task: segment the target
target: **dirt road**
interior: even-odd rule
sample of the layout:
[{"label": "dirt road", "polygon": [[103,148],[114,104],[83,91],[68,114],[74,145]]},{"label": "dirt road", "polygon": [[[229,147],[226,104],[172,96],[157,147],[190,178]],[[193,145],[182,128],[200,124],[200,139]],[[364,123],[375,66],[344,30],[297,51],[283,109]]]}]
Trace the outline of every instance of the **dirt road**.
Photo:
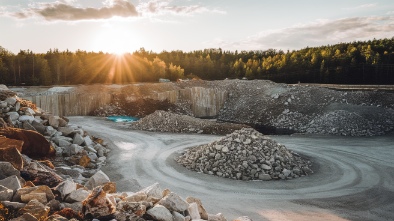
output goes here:
[{"label": "dirt road", "polygon": [[[162,188],[167,188],[183,197],[192,196],[200,198],[209,213],[223,213],[229,221],[244,214],[250,217],[255,221],[264,220],[394,220],[394,136],[360,138],[320,136],[274,136],[273,138],[293,150],[310,158],[316,166],[312,169],[316,172],[310,176],[286,181],[252,181],[248,182],[231,180],[189,171],[173,162],[173,157],[185,148],[213,141],[218,136],[153,133],[127,130],[124,126],[97,117],[70,117],[70,122],[81,126],[92,135],[96,135],[108,141],[111,146],[112,151],[109,156],[108,164],[103,170],[108,174],[112,181],[119,182],[129,179],[137,179],[143,187],[159,182]],[[121,186],[120,191],[127,191],[127,187]]]}]

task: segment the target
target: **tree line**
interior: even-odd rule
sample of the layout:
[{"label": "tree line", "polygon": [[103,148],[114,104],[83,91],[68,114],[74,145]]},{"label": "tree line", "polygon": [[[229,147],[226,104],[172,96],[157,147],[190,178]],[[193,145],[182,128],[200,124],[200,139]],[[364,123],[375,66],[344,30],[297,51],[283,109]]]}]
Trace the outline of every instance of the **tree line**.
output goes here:
[{"label": "tree line", "polygon": [[377,39],[366,41],[360,41],[315,47],[308,47],[300,50],[286,51],[271,49],[263,51],[227,51],[220,49],[209,49],[184,52],[179,50],[170,52],[164,51],[158,53],[141,49],[132,53],[128,53],[121,56],[100,52],[88,52],[80,50],[74,52],[52,49],[45,53],[34,53],[29,50],[22,50],[17,54],[13,54],[0,46],[0,82],[9,85],[37,85],[107,83],[156,82],[161,78],[173,80],[185,78],[199,78],[207,80],[215,80],[229,78],[266,79],[284,83],[295,83],[300,82],[309,83],[350,84],[394,84],[394,37],[390,39]]}]

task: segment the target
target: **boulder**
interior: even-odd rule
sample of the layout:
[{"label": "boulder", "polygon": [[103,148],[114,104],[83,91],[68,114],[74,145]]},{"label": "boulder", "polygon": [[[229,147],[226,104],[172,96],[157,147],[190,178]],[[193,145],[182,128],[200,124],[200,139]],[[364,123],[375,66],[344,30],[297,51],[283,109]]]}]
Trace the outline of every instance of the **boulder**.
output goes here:
[{"label": "boulder", "polygon": [[16,169],[14,167],[10,162],[1,162],[0,160],[0,179],[4,179],[10,176],[16,175],[19,176],[20,174],[20,172]]},{"label": "boulder", "polygon": [[2,201],[1,204],[5,205],[4,206],[13,210],[18,210],[26,206],[26,204],[25,203],[15,202],[6,201]]},{"label": "boulder", "polygon": [[[11,147],[1,148],[0,149],[0,161],[2,161],[9,162],[14,168],[18,170],[22,170],[23,166],[23,160],[21,154],[16,147],[13,147],[9,146]],[[0,175],[0,179],[3,179],[2,175]],[[17,147],[20,148],[20,147],[21,146]],[[8,140],[10,140],[9,138]]]},{"label": "boulder", "polygon": [[155,205],[153,208],[149,209],[146,213],[151,216],[154,220],[163,221],[173,221],[173,219],[172,215],[169,210],[165,207],[161,205]]},{"label": "boulder", "polygon": [[24,214],[16,218],[9,220],[10,221],[38,221],[38,219],[36,217],[29,213],[24,213]]},{"label": "boulder", "polygon": [[73,138],[73,144],[82,145],[84,143],[84,139],[83,138],[80,134],[76,133]]},{"label": "boulder", "polygon": [[6,128],[8,129],[4,129],[0,130],[0,135],[2,135],[8,138],[13,139],[19,140],[23,141],[22,151],[21,153],[26,155],[30,157],[50,157],[54,156],[55,152],[54,150],[44,136],[39,133],[35,131],[19,129],[17,128]]},{"label": "boulder", "polygon": [[34,199],[35,200],[39,201],[41,203],[46,204],[48,201],[45,193],[41,193],[35,192],[36,193],[30,192],[32,193],[29,193],[21,195],[21,202],[26,203],[27,203]]},{"label": "boulder", "polygon": [[186,198],[186,202],[190,204],[191,203],[196,203],[198,207],[198,209],[201,219],[208,220],[208,214],[202,204],[201,200],[193,197],[191,197],[190,196]]},{"label": "boulder", "polygon": [[55,116],[51,115],[50,117],[49,115],[48,121],[49,125],[53,127],[54,128],[58,128],[59,126],[59,121],[60,117],[59,116]]},{"label": "boulder", "polygon": [[80,188],[82,189],[77,189],[73,191],[66,197],[65,201],[69,203],[80,202],[81,202],[86,199],[89,195],[90,194],[87,190]]},{"label": "boulder", "polygon": [[35,217],[40,221],[45,220],[49,214],[50,208],[46,206],[38,201],[33,199],[23,208],[22,208],[17,212],[22,215],[22,214],[29,213]]},{"label": "boulder", "polygon": [[23,116],[19,116],[18,120],[21,122],[25,122],[26,121],[30,123],[31,123],[35,120],[33,116],[25,115],[21,115]]},{"label": "boulder", "polygon": [[38,132],[43,135],[45,134],[46,128],[43,124],[38,122],[36,120],[31,123],[31,124],[36,130]]},{"label": "boulder", "polygon": [[154,183],[154,184],[141,190],[140,192],[142,192],[146,194],[148,198],[149,197],[153,197],[159,199],[163,198],[162,197],[162,192],[163,192],[159,185],[159,183]]},{"label": "boulder", "polygon": [[30,130],[37,131],[31,124],[31,123],[28,122],[30,121],[26,121],[22,122],[22,128],[26,130]]},{"label": "boulder", "polygon": [[19,178],[15,175],[13,175],[1,180],[0,181],[0,185],[10,189],[14,191],[15,191],[21,188],[21,184]]},{"label": "boulder", "polygon": [[158,202],[157,204],[165,206],[165,207],[171,211],[182,212],[183,212],[188,209],[189,204],[176,194],[172,192],[171,193],[167,195]]},{"label": "boulder", "polygon": [[85,218],[95,218],[100,220],[101,217],[111,217],[116,211],[116,202],[107,196],[106,192],[103,190],[101,186],[98,186],[93,189],[91,194],[82,202],[82,213]]},{"label": "boulder", "polygon": [[132,213],[139,217],[143,216],[146,212],[146,206],[139,202],[132,202],[124,201],[120,201],[117,205],[117,210],[123,212]]},{"label": "boulder", "polygon": [[176,221],[186,221],[185,216],[177,212],[173,211],[172,213],[173,217],[173,220]]},{"label": "boulder", "polygon": [[135,193],[125,198],[124,200],[130,202],[137,202],[144,201],[146,200],[148,196],[143,192],[139,192]]},{"label": "boulder", "polygon": [[6,101],[8,105],[10,105],[14,106],[17,101],[16,97],[9,97],[5,99],[5,103]]},{"label": "boulder", "polygon": [[198,210],[198,206],[197,203],[190,203],[188,209],[187,208],[188,213],[190,216],[192,220],[198,219],[202,219],[201,218],[200,214]]},{"label": "boulder", "polygon": [[59,192],[62,199],[64,199],[67,195],[76,190],[76,183],[75,183],[71,180],[68,179],[64,181],[56,186],[54,189],[55,190]]},{"label": "boulder", "polygon": [[83,138],[86,146],[89,146],[93,144],[93,142],[90,137],[91,136],[86,136]]},{"label": "boulder", "polygon": [[13,201],[20,202],[22,201],[22,196],[25,196],[25,201],[26,200],[28,199],[26,196],[27,195],[31,195],[30,198],[36,198],[34,197],[41,198],[43,195],[44,194],[46,199],[45,201],[47,202],[55,198],[55,197],[51,190],[48,186],[36,186],[34,187],[29,187],[18,189],[13,197]]},{"label": "boulder", "polygon": [[11,200],[14,193],[13,190],[1,185],[0,186],[0,201],[9,201]]},{"label": "boulder", "polygon": [[20,115],[16,112],[9,112],[5,115],[8,115],[10,120],[13,121],[14,121],[18,120]]},{"label": "boulder", "polygon": [[85,185],[86,188],[91,189],[95,188],[96,187],[104,184],[110,182],[110,180],[109,178],[103,171],[99,170],[91,177]]},{"label": "boulder", "polygon": [[68,221],[70,220],[60,215],[56,214],[50,216],[44,221]]}]

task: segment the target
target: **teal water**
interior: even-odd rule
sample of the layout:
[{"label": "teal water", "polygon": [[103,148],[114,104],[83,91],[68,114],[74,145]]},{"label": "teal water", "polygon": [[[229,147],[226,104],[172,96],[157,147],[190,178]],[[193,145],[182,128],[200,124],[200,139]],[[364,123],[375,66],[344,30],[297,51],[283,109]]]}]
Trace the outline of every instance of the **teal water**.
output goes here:
[{"label": "teal water", "polygon": [[128,116],[111,116],[107,117],[107,119],[112,121],[115,122],[129,122],[138,121],[139,119],[139,118]]}]

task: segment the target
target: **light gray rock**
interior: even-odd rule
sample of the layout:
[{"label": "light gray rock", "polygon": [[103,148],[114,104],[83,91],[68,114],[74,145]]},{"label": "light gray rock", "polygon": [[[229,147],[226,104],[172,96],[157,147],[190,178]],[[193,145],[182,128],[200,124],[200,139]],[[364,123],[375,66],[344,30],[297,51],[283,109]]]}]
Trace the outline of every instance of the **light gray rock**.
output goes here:
[{"label": "light gray rock", "polygon": [[190,216],[192,220],[194,220],[201,219],[200,212],[199,214],[198,207],[197,203],[190,203],[188,209],[187,208],[188,213]]},{"label": "light gray rock", "polygon": [[162,192],[163,192],[161,188],[160,187],[159,183],[154,183],[154,184],[148,187],[147,187],[140,191],[141,192],[145,193],[148,197],[153,197],[159,199],[163,198],[162,197]]},{"label": "light gray rock", "polygon": [[6,101],[8,105],[10,105],[14,106],[17,101],[18,100],[14,97],[8,97],[7,99],[6,97],[5,103]]},{"label": "light gray rock", "polygon": [[109,177],[102,171],[100,170],[94,174],[88,181],[85,185],[86,188],[91,189],[95,188],[96,187],[104,184],[110,182],[110,181]]},{"label": "light gray rock", "polygon": [[56,129],[64,135],[64,136],[68,136],[74,132],[74,129],[70,127],[58,127],[58,129]]},{"label": "light gray rock", "polygon": [[187,202],[182,199],[181,197],[176,194],[172,192],[171,193],[167,195],[158,202],[157,204],[165,206],[165,207],[171,211],[182,212],[184,212],[188,207],[189,206]]},{"label": "light gray rock", "polygon": [[19,176],[20,174],[20,172],[12,166],[12,164],[8,162],[0,162],[0,179],[4,179],[10,176],[15,175]]},{"label": "light gray rock", "polygon": [[177,212],[173,211],[172,213],[173,217],[173,220],[176,221],[186,221],[185,215],[184,217],[182,214],[181,214]]},{"label": "light gray rock", "polygon": [[54,189],[60,193],[62,199],[64,199],[67,195],[76,190],[76,183],[69,179],[66,180],[57,185]]},{"label": "light gray rock", "polygon": [[254,221],[252,219],[247,216],[241,216],[243,217],[239,217],[234,220],[235,221]]},{"label": "light gray rock", "polygon": [[59,126],[59,121],[60,117],[59,116],[55,116],[51,115],[48,120],[50,126],[52,126],[54,128],[58,128]]},{"label": "light gray rock", "polygon": [[65,201],[68,203],[81,202],[87,198],[90,193],[87,191],[83,189],[78,189],[73,191],[66,197]]},{"label": "light gray rock", "polygon": [[88,146],[84,146],[84,149],[89,152],[97,153],[97,151],[90,145]]},{"label": "light gray rock", "polygon": [[7,112],[9,113],[5,114],[9,116],[11,121],[15,121],[18,120],[20,115],[16,112]]},{"label": "light gray rock", "polygon": [[19,116],[18,120],[21,122],[28,121],[30,123],[31,123],[35,120],[33,116],[25,115],[21,115],[23,116]]},{"label": "light gray rock", "polygon": [[65,139],[58,139],[58,143],[57,143],[59,147],[67,147],[71,145],[71,143]]},{"label": "light gray rock", "polygon": [[90,137],[91,136],[86,136],[83,138],[86,146],[89,146],[93,144],[93,142]]},{"label": "light gray rock", "polygon": [[4,101],[0,101],[0,108],[6,108],[8,104],[6,104],[8,103]]},{"label": "light gray rock", "polygon": [[211,221],[227,221],[227,220],[224,216],[223,214],[219,213],[215,215],[211,214],[208,215],[208,219],[206,220]]},{"label": "light gray rock", "polygon": [[259,179],[264,181],[268,181],[272,179],[270,175],[268,174],[259,174]]},{"label": "light gray rock", "polygon": [[34,116],[36,114],[34,110],[30,108],[26,108],[24,112],[25,112],[25,116],[26,115]]},{"label": "light gray rock", "polygon": [[156,220],[161,221],[173,221],[173,217],[169,210],[165,207],[161,205],[155,205],[154,207],[148,210],[147,209],[147,214],[151,216]]},{"label": "light gray rock", "polygon": [[79,146],[83,144],[84,140],[82,136],[80,134],[76,133],[74,136],[73,140],[73,144],[75,144],[79,145]]},{"label": "light gray rock", "polygon": [[194,197],[190,197],[190,196],[186,198],[187,203],[196,203],[198,207],[198,209],[201,219],[208,220],[208,213],[207,213],[205,208],[204,208],[200,199]]},{"label": "light gray rock", "polygon": [[1,185],[0,186],[0,201],[10,201],[12,198],[14,193],[13,190]]},{"label": "light gray rock", "polygon": [[68,147],[70,148],[70,153],[73,155],[78,154],[82,152],[84,148],[76,144],[72,144]]},{"label": "light gray rock", "polygon": [[15,175],[11,175],[13,176],[10,176],[4,179],[0,180],[0,185],[1,185],[14,191],[15,191],[21,188],[21,184],[17,176]]}]

